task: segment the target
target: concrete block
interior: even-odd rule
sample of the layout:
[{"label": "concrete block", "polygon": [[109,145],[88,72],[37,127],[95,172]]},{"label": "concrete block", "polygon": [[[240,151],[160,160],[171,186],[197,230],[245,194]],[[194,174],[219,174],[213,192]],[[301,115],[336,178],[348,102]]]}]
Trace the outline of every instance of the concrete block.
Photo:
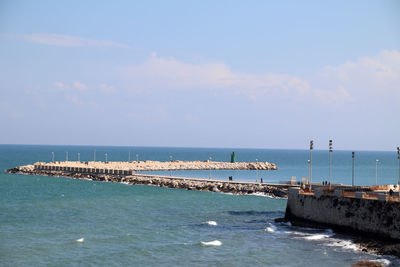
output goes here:
[{"label": "concrete block", "polygon": [[357,198],[362,199],[364,194],[364,192],[355,192],[355,198]]},{"label": "concrete block", "polygon": [[387,196],[386,193],[378,193],[378,200],[385,201],[387,200]]},{"label": "concrete block", "polygon": [[290,187],[289,190],[289,196],[292,197],[297,197],[299,195],[300,189],[299,187]]},{"label": "concrete block", "polygon": [[316,198],[320,198],[323,194],[323,190],[321,189],[315,189],[314,191],[314,195]]},{"label": "concrete block", "polygon": [[334,189],[334,195],[339,198],[342,197],[342,190],[340,190],[336,189],[335,191]]}]

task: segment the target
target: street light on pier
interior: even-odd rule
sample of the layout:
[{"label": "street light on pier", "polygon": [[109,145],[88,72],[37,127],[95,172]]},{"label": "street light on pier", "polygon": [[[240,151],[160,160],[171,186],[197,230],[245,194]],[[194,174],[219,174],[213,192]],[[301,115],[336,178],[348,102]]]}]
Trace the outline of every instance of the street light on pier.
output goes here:
[{"label": "street light on pier", "polygon": [[375,178],[375,185],[379,184],[377,183],[378,169],[378,165],[379,161],[380,160],[376,159],[376,163]]},{"label": "street light on pier", "polygon": [[354,168],[355,164],[354,166],[355,160],[355,152],[352,152],[352,186],[354,186]]},{"label": "street light on pier", "polygon": [[256,184],[258,181],[258,160],[256,157],[256,163],[257,161],[256,168]]},{"label": "street light on pier", "polygon": [[78,152],[77,154],[78,158],[78,162],[80,162],[80,153]]},{"label": "street light on pier", "polygon": [[310,154],[309,167],[309,171],[310,187],[310,191],[312,188],[312,156],[313,144],[313,140],[311,140],[310,143]]},{"label": "street light on pier", "polygon": [[329,140],[329,189],[330,191],[332,187],[331,186],[332,181],[331,180],[331,164],[332,158],[331,160],[332,156],[331,155],[333,151],[332,148],[332,140]]},{"label": "street light on pier", "polygon": [[400,191],[400,147],[397,147],[397,152],[399,164],[399,170],[398,185]]},{"label": "street light on pier", "polygon": [[311,161],[310,160],[306,161],[308,162],[308,181],[311,187],[310,174],[310,165]]}]

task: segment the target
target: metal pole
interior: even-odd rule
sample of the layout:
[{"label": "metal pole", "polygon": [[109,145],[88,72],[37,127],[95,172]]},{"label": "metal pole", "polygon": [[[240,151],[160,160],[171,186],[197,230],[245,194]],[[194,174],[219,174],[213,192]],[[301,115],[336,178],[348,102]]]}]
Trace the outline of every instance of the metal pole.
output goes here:
[{"label": "metal pole", "polygon": [[77,156],[78,154],[78,162],[80,162],[80,153],[78,151]]},{"label": "metal pole", "polygon": [[376,165],[375,178],[375,185],[377,185],[377,168],[379,160],[377,158],[376,160]]},{"label": "metal pole", "polygon": [[66,152],[66,161],[68,161],[68,152]]},{"label": "metal pole", "polygon": [[352,152],[352,186],[354,186],[354,170],[355,156],[355,152]]},{"label": "metal pole", "polygon": [[105,153],[105,161],[107,164],[108,160],[108,155],[109,154]]},{"label": "metal pole", "polygon": [[397,151],[399,164],[399,171],[398,184],[399,192],[400,190],[400,147],[397,147]]},{"label": "metal pole", "polygon": [[310,185],[311,187],[310,174],[310,160],[306,161],[308,162],[308,182]]},{"label": "metal pole", "polygon": [[139,160],[139,156],[140,155],[136,154],[136,159],[137,163]]},{"label": "metal pole", "polygon": [[54,157],[54,152],[52,152],[52,160],[53,164],[55,160]]},{"label": "metal pole", "polygon": [[256,184],[258,180],[258,159],[256,159],[257,164],[256,165]]},{"label": "metal pole", "polygon": [[313,140],[311,140],[310,143],[310,157],[309,170],[310,186],[310,191],[312,188],[312,156],[313,144]]},{"label": "metal pole", "polygon": [[332,149],[332,140],[329,140],[329,190],[331,190],[332,189],[331,184],[332,180],[331,182],[331,154],[333,150]]},{"label": "metal pole", "polygon": [[131,152],[129,150],[128,157],[128,162],[132,161],[130,160]]},{"label": "metal pole", "polygon": [[94,149],[94,163],[96,160],[96,149]]}]

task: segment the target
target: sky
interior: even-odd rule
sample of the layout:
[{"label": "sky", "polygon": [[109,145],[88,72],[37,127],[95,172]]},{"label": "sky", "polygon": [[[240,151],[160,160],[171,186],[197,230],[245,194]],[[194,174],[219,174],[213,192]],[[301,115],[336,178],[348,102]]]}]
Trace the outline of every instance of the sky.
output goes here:
[{"label": "sky", "polygon": [[333,139],[333,149],[352,150],[394,150],[400,143],[400,1],[234,1],[174,1],[15,1],[1,0],[0,6],[0,144],[96,145],[307,149],[310,141],[314,140],[314,149],[328,149],[328,139]]}]

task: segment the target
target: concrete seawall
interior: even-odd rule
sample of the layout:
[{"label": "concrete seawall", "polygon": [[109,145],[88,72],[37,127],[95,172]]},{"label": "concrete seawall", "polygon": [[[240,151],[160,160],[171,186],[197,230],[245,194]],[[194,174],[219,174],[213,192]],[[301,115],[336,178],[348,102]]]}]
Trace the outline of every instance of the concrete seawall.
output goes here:
[{"label": "concrete seawall", "polygon": [[353,197],[346,197],[341,190],[335,190],[333,194],[324,194],[322,190],[316,190],[315,193],[302,193],[299,188],[290,188],[289,191],[285,219],[294,223],[305,222],[310,223],[316,226],[325,226],[333,228],[340,228],[343,230],[355,231],[365,233],[380,238],[386,238],[400,240],[400,203],[397,199],[391,200],[389,195],[382,193],[376,193],[376,199],[368,198],[366,192],[355,192]]},{"label": "concrete seawall", "polygon": [[287,197],[287,194],[289,185],[245,182],[227,181],[208,179],[202,179],[178,177],[154,175],[136,174],[131,170],[105,169],[72,167],[45,165],[38,165],[36,164],[17,167],[9,170],[8,173],[17,173],[29,175],[38,175],[60,177],[67,177],[75,179],[87,179],[97,181],[113,182],[135,184],[151,185],[172,188],[178,188],[190,190],[209,191],[238,194],[248,194],[259,193],[282,198]]}]

